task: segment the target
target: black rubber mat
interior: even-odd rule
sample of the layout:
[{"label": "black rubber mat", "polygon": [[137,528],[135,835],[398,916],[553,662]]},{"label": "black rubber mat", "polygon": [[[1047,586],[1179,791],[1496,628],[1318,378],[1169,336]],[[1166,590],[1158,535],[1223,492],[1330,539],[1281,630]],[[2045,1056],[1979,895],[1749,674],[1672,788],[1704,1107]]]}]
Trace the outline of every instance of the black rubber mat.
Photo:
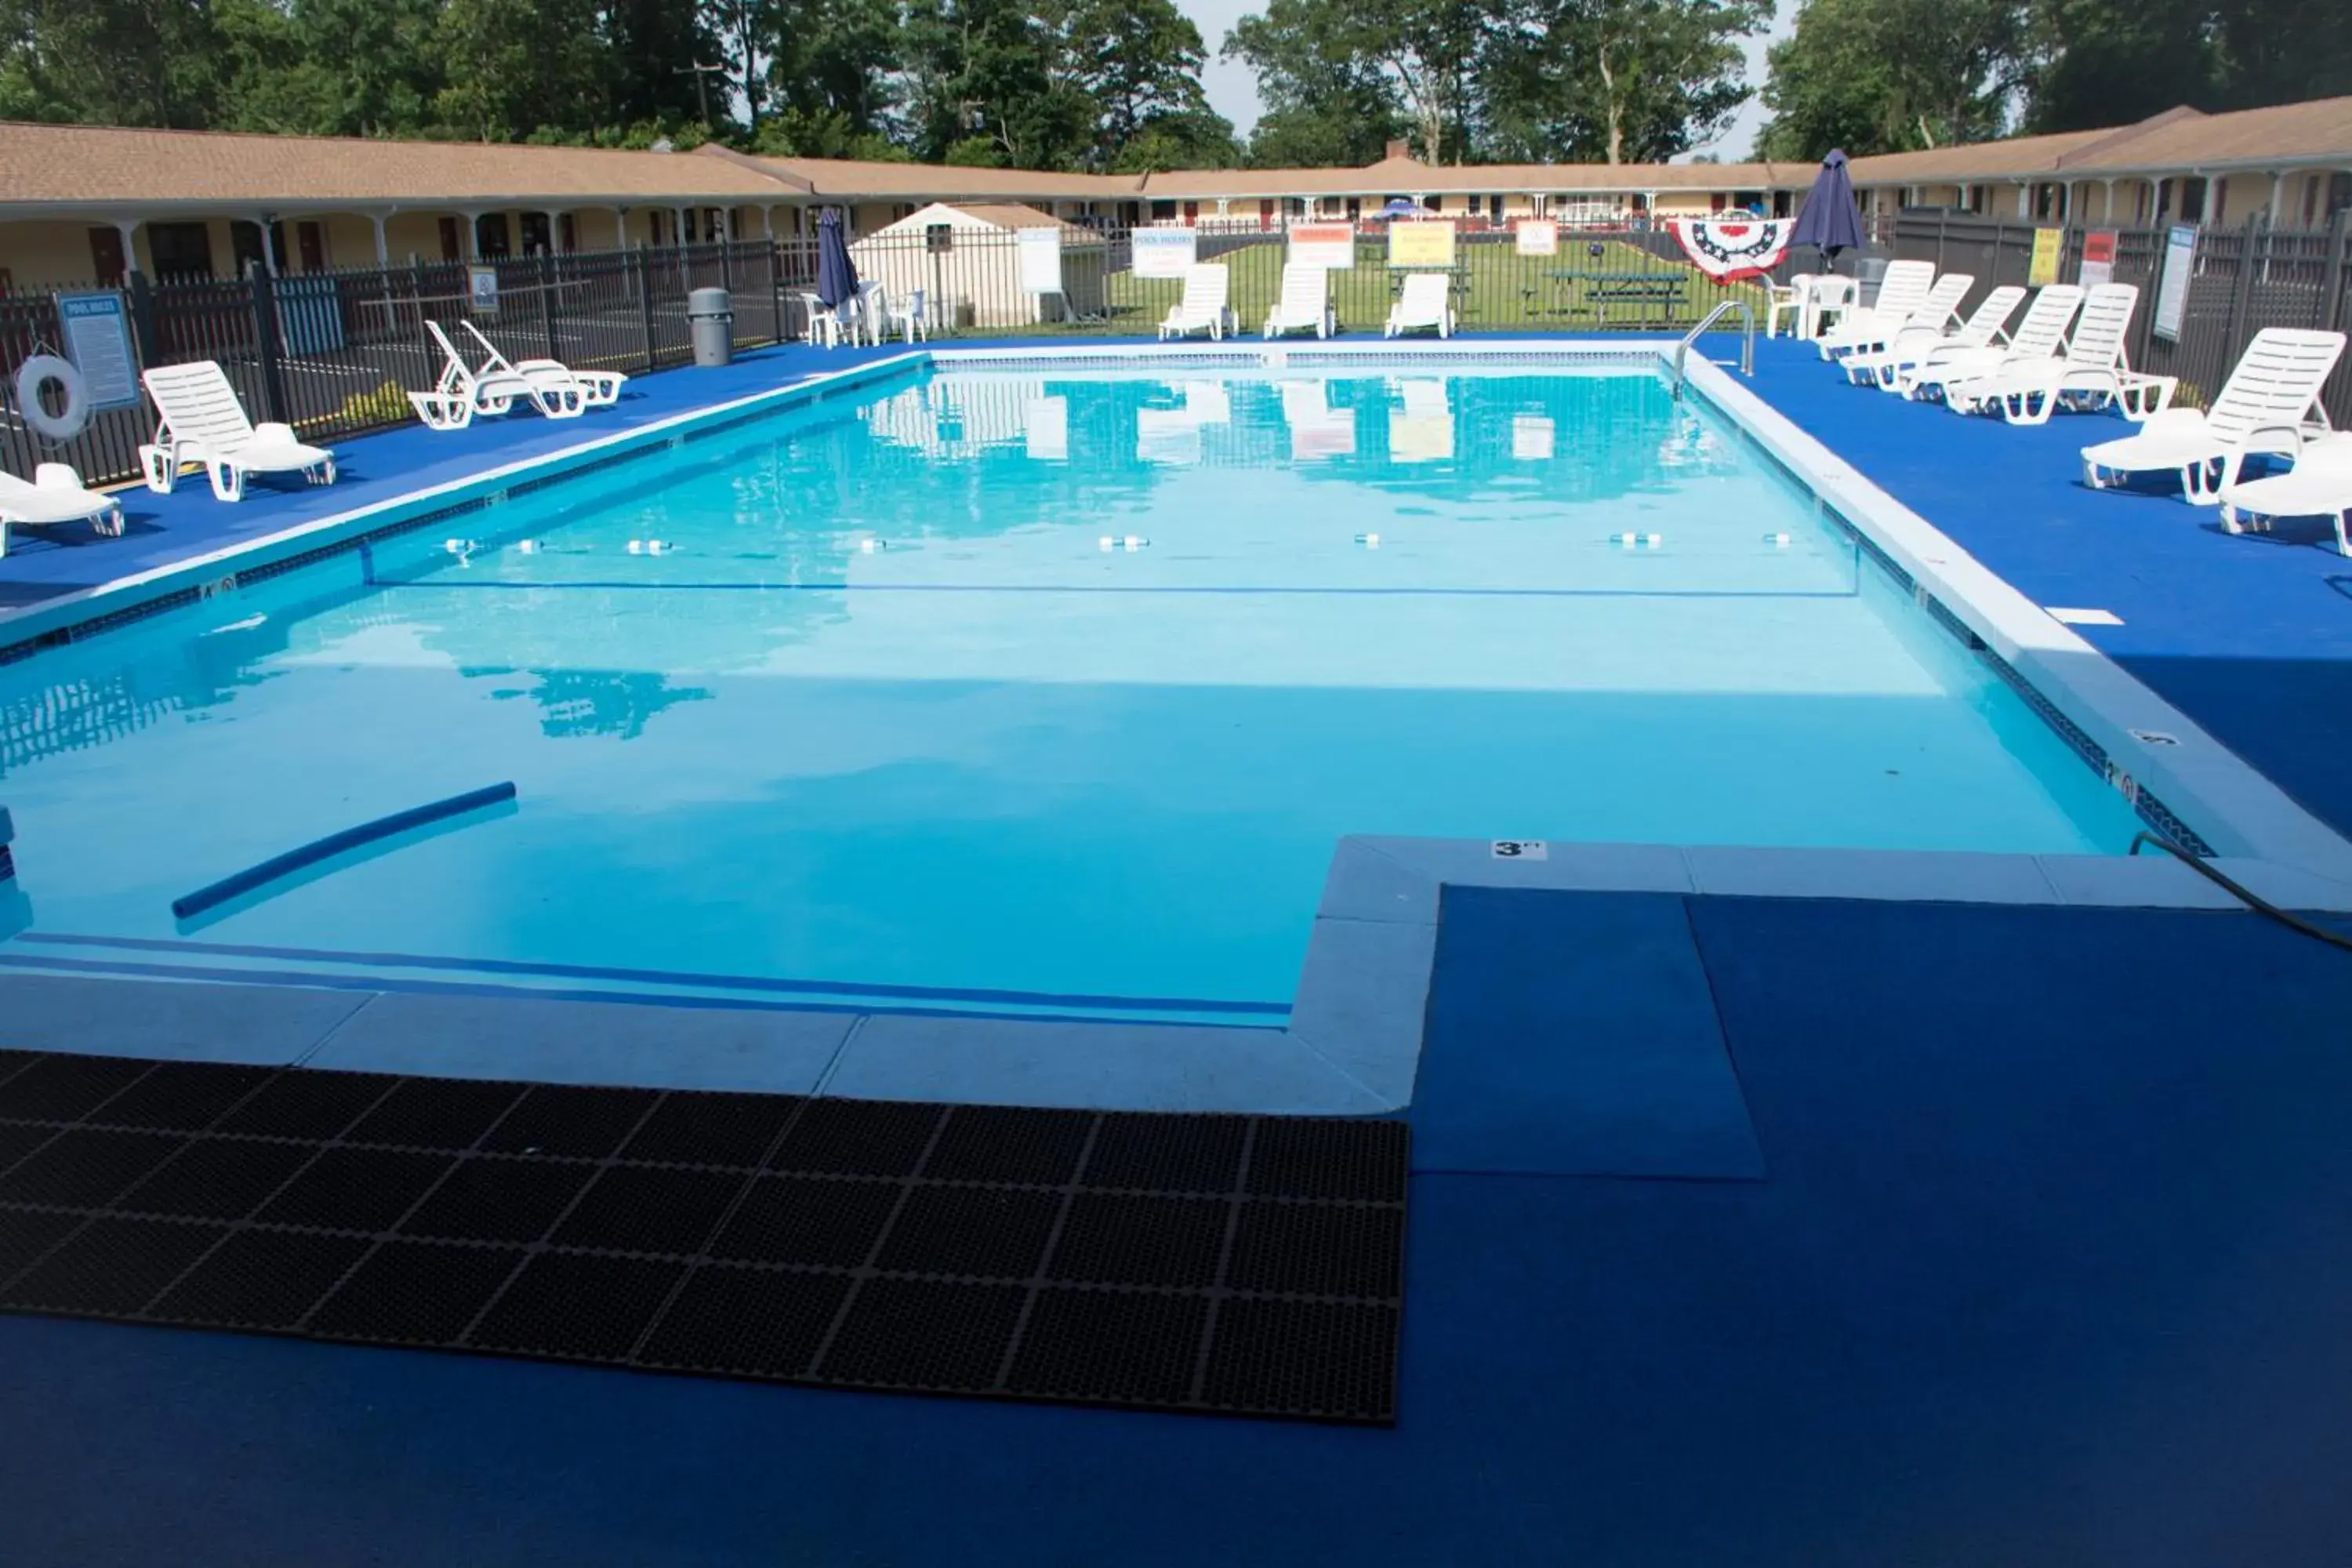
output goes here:
[{"label": "black rubber mat", "polygon": [[470,1081],[0,1051],[0,1308],[815,1384],[1374,1424],[1394,1419],[1409,1148],[1402,1122],[1093,1112]]}]

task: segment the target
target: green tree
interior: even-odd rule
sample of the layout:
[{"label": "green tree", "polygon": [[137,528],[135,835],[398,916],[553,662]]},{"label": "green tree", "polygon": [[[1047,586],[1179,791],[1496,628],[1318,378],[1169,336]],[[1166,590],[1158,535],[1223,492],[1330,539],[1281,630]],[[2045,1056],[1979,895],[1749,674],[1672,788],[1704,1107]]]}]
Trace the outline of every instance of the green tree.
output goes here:
[{"label": "green tree", "polygon": [[2221,5],[2200,0],[2034,0],[2032,16],[2036,54],[2030,78],[2029,128],[2038,131],[2065,131],[2128,124],[2180,104],[2210,111],[2257,107],[2352,93],[2352,9],[2334,0],[2239,0]]},{"label": "green tree", "polygon": [[1486,85],[1486,148],[1490,154],[1513,158],[1609,163],[1663,162],[1716,136],[1748,95],[1739,40],[1770,23],[1770,0],[1538,0],[1498,49]]},{"label": "green tree", "polygon": [[219,42],[206,0],[0,0],[0,117],[135,126],[201,129],[213,123],[219,83]]},{"label": "green tree", "polygon": [[1258,167],[1360,166],[1380,159],[1387,141],[1402,133],[1406,122],[1400,93],[1378,61],[1358,52],[1346,34],[1340,8],[1328,0],[1271,0],[1265,13],[1244,16],[1223,43],[1222,56],[1244,61],[1256,76],[1263,111],[1250,140],[1249,161]]},{"label": "green tree", "polygon": [[1060,169],[1082,166],[1092,148],[1098,110],[1060,49],[1058,37],[1045,22],[1011,0],[910,0],[904,39],[910,81],[913,141],[919,157],[971,163],[985,158],[1013,168]]},{"label": "green tree", "polygon": [[1052,19],[1065,68],[1095,104],[1095,145],[1087,162],[1097,169],[1123,159],[1148,130],[1153,132],[1149,144],[1132,154],[1154,167],[1171,166],[1155,160],[1197,149],[1212,153],[1232,147],[1232,127],[1209,109],[1200,78],[1206,53],[1198,28],[1168,0],[1076,0]]},{"label": "green tree", "polygon": [[[720,64],[722,50],[705,26],[706,18],[694,0],[605,0],[602,35],[614,68],[609,76],[612,118],[619,122],[655,121],[668,123],[706,119],[701,107],[709,100],[710,124],[731,123],[723,81],[702,81],[696,67]],[[551,32],[542,41],[551,52],[563,52],[570,40]]]},{"label": "green tree", "polygon": [[1204,109],[1196,111],[1165,114],[1150,119],[1116,149],[1108,163],[1108,172],[1118,174],[1147,174],[1180,169],[1231,168],[1244,162],[1244,152],[1228,120]]},{"label": "green tree", "polygon": [[433,101],[439,125],[466,139],[491,142],[580,138],[617,121],[606,87],[608,60],[586,0],[448,0],[438,19],[435,40],[445,82]]},{"label": "green tree", "polygon": [[1759,138],[1759,154],[1775,160],[1806,163],[1839,146],[1853,155],[1927,148],[1982,140],[2003,132],[2009,97],[2026,74],[2029,37],[2026,15],[2018,0],[1805,0],[1792,37],[1770,48],[1764,100],[1774,113]]},{"label": "green tree", "polygon": [[898,13],[892,0],[775,0],[770,11],[771,29],[761,42],[767,104],[792,121],[784,136],[804,156],[865,156],[849,149],[874,145],[891,130],[898,100],[893,87],[902,62]]}]

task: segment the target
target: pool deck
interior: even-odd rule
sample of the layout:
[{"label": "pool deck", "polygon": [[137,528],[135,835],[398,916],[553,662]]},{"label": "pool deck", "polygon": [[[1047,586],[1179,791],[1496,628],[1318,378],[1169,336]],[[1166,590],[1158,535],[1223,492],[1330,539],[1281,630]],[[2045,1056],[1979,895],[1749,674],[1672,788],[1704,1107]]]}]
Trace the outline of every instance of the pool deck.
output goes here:
[{"label": "pool deck", "polygon": [[[2352,957],[2247,913],[1447,887],[1418,1078],[1400,1424],[1381,1432],[851,1394],[0,1316],[0,1562],[99,1563],[1314,1563],[2336,1564],[2352,1531],[2352,1054],[2342,1049]],[[2074,483],[2074,448],[2122,428],[2102,417],[2013,431],[1847,388],[1801,348],[1760,344],[1758,392],[2042,605],[2111,610],[2124,624],[2077,628],[2339,829],[2352,821],[2352,567],[2327,546],[2227,537],[2179,501],[2090,494]],[[289,521],[192,490],[142,509],[126,542],[9,553],[0,584],[84,584]],[[380,483],[385,495],[583,433],[520,422],[459,438],[409,432],[350,443],[346,484],[283,502],[325,516]],[[167,1008],[143,985],[150,1023],[92,1043],[125,1052],[253,1037],[267,1022],[331,1037],[356,1005],[332,993],[205,988],[203,1005]],[[615,417],[645,422],[846,360],[793,349],[729,369],[649,378]],[[51,1028],[80,1015],[47,981]]]}]

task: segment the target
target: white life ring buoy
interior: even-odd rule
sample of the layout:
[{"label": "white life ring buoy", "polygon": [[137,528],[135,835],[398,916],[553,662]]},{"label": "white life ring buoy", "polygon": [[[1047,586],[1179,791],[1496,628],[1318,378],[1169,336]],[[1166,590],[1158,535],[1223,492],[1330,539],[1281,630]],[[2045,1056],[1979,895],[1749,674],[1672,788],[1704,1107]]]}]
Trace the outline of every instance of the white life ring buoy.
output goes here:
[{"label": "white life ring buoy", "polygon": [[[24,361],[17,373],[15,384],[17,406],[27,426],[53,442],[65,442],[80,434],[89,424],[90,412],[86,386],[79,371],[67,360],[51,354],[37,354]],[[50,414],[43,398],[44,390],[53,383],[58,389],[63,405],[61,413]]]}]

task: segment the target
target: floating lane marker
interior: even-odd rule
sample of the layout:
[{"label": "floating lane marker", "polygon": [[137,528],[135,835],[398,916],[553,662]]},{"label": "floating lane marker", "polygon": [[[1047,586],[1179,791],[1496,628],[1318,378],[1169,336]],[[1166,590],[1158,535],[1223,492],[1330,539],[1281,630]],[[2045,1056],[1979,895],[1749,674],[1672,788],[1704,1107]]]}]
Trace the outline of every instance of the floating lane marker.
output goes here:
[{"label": "floating lane marker", "polygon": [[516,799],[515,784],[507,782],[391,815],[333,834],[247,868],[175,900],[172,907],[174,916],[184,921],[235,898],[346,851],[422,826]]}]

